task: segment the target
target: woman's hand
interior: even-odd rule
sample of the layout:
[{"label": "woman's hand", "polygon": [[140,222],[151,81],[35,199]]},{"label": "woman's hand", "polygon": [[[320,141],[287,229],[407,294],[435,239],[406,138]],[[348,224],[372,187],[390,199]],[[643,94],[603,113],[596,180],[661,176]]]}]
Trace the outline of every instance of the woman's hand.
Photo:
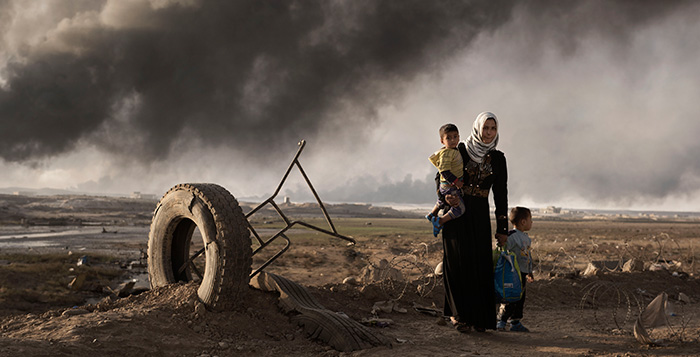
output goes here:
[{"label": "woman's hand", "polygon": [[496,233],[498,234],[495,234],[495,238],[497,241],[498,246],[504,246],[507,242],[507,240],[508,236],[504,234],[500,233]]},{"label": "woman's hand", "polygon": [[455,207],[459,206],[460,201],[458,196],[457,195],[449,194],[445,196],[445,200],[450,206]]}]

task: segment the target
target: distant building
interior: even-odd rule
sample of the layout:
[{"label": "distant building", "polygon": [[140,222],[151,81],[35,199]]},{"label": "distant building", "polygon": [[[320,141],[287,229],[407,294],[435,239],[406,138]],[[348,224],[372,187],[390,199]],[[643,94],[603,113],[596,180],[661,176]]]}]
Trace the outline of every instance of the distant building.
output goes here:
[{"label": "distant building", "polygon": [[17,191],[13,192],[13,195],[18,196],[34,196],[35,194],[35,192],[29,191]]},{"label": "distant building", "polygon": [[285,196],[283,202],[285,204],[289,204],[291,203],[290,198],[289,196]]},{"label": "distant building", "polygon": [[130,198],[135,199],[150,199],[148,200],[156,199],[156,195],[154,194],[144,194],[140,192],[136,191],[134,191],[130,196]]},{"label": "distant building", "polygon": [[549,206],[543,210],[543,213],[556,214],[560,214],[561,212],[561,207]]}]

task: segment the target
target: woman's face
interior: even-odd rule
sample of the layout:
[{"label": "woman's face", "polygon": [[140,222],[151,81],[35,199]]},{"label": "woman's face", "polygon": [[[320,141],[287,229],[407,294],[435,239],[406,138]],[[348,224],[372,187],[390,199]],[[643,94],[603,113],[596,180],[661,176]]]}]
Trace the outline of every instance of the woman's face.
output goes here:
[{"label": "woman's face", "polygon": [[485,144],[489,144],[494,140],[497,135],[497,127],[496,123],[494,119],[487,119],[484,124],[482,128],[481,137],[482,135],[481,139]]}]

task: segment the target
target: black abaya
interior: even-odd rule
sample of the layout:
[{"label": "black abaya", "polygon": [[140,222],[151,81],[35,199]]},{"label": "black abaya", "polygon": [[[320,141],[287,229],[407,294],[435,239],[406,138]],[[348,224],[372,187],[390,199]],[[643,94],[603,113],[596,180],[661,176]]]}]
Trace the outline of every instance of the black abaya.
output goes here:
[{"label": "black abaya", "polygon": [[502,152],[495,150],[487,154],[480,164],[470,161],[465,162],[464,180],[465,184],[463,188],[466,211],[462,216],[446,223],[442,232],[444,253],[443,268],[445,291],[445,301],[444,312],[445,316],[454,316],[458,321],[477,328],[495,329],[496,319],[496,308],[493,275],[492,242],[493,237],[490,218],[488,196],[490,190],[494,191],[494,201],[496,206],[497,232],[507,234],[507,173],[505,157]]}]

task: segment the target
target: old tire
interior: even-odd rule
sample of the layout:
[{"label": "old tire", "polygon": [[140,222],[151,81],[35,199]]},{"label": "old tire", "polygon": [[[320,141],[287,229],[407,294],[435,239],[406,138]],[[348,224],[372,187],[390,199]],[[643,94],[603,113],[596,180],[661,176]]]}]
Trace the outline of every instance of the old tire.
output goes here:
[{"label": "old tire", "polygon": [[[193,270],[202,277],[197,295],[208,308],[219,311],[232,309],[248,287],[251,264],[251,242],[245,217],[235,198],[224,188],[217,184],[179,184],[170,189],[162,198],[155,209],[149,235],[148,248],[148,269],[151,288],[178,282],[193,281]],[[197,227],[201,234],[204,252],[204,273],[188,262],[193,256],[191,251],[193,233]]]}]

